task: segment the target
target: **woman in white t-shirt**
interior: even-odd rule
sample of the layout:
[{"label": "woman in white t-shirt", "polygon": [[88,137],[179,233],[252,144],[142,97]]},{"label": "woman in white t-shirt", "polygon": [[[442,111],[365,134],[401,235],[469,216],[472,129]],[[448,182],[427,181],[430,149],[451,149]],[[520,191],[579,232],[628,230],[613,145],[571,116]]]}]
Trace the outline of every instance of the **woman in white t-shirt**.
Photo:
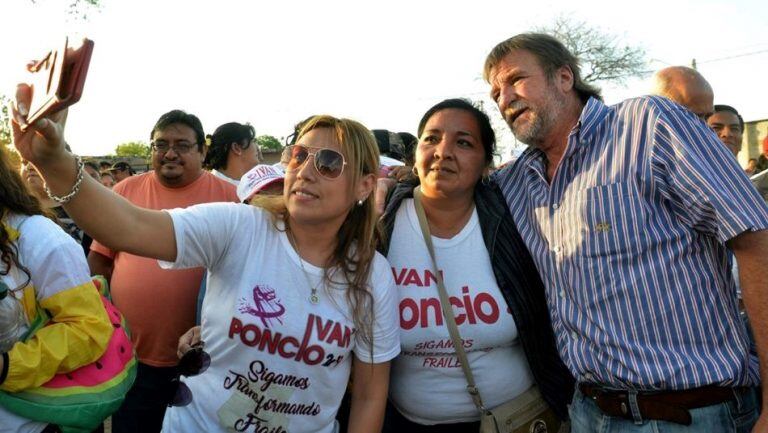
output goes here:
[{"label": "woman in white t-shirt", "polygon": [[[59,373],[69,372],[94,361],[102,355],[114,330],[110,323],[98,292],[91,279],[85,257],[80,246],[52,220],[44,216],[45,212],[36,198],[30,194],[18,173],[10,167],[7,150],[0,146],[0,392],[12,394],[38,387]],[[0,433],[33,433],[59,431],[57,426],[25,418],[0,405]],[[27,338],[22,338],[39,319],[38,306],[51,314],[49,325]],[[38,410],[42,406],[30,403],[26,410]]]},{"label": "woman in white t-shirt", "polygon": [[[61,116],[55,115],[22,133],[14,122],[14,144],[21,154],[36,165],[54,194],[67,197],[66,210],[81,227],[112,249],[159,259],[165,268],[205,267],[208,271],[206,296],[202,309],[202,337],[211,362],[208,369],[192,377],[182,378],[176,406],[166,411],[163,432],[333,432],[338,428],[335,419],[354,362],[353,402],[348,431],[362,433],[380,431],[389,381],[389,361],[400,352],[394,282],[385,259],[376,253],[374,237],[376,221],[372,196],[378,169],[378,153],[371,132],[355,121],[317,115],[304,124],[288,163],[283,197],[260,199],[258,207],[239,204],[206,204],[168,211],[154,211],[138,208],[82,175],[82,165],[64,149]],[[23,85],[16,105],[28,103]],[[18,109],[14,109],[14,119],[23,119]],[[98,216],[89,211],[98,206]]]},{"label": "woman in white t-shirt", "polygon": [[540,392],[548,404],[564,419],[574,383],[558,356],[545,302],[543,285],[499,191],[487,178],[493,158],[495,138],[487,115],[465,100],[449,99],[434,106],[423,116],[418,129],[419,140],[415,155],[414,178],[397,185],[390,195],[382,220],[389,243],[382,248],[391,265],[399,295],[402,354],[393,362],[390,390],[392,406],[387,414],[385,431],[394,433],[425,432],[466,432],[478,430],[480,414],[467,391],[467,384],[442,312],[435,274],[414,207],[414,187],[420,188],[421,198],[431,234],[438,268],[443,278],[471,369],[485,407],[492,408],[521,396],[535,398]]}]

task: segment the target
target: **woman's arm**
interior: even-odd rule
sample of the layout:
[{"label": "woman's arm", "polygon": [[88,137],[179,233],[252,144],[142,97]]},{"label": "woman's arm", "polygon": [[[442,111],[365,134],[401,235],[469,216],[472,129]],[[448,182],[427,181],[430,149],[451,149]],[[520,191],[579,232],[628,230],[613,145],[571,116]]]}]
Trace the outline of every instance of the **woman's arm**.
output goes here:
[{"label": "woman's arm", "polygon": [[[173,262],[177,253],[172,221],[169,215],[161,211],[148,210],[137,207],[111,191],[86,174],[81,183],[79,192],[63,207],[79,226],[95,239],[111,249]],[[63,196],[70,193],[75,185],[78,174],[75,157],[65,150],[64,129],[67,111],[63,111],[38,121],[22,133],[20,125],[24,125],[31,97],[29,85],[22,84],[17,87],[16,101],[11,110],[13,144],[23,158],[33,163],[54,195]]]},{"label": "woman's arm", "polygon": [[348,433],[365,433],[380,432],[382,428],[388,392],[390,366],[390,362],[371,364],[360,361],[355,356],[353,364],[353,379],[351,408]]}]

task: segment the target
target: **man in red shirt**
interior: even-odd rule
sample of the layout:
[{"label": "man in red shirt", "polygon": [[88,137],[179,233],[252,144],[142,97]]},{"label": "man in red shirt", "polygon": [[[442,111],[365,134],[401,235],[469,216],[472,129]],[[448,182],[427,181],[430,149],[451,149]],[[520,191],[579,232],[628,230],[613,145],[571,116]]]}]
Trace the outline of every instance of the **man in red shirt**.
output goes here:
[{"label": "man in red shirt", "polygon": [[[176,346],[179,336],[194,325],[196,300],[204,269],[176,270],[162,270],[154,260],[112,250],[94,241],[88,259],[92,273],[104,275],[110,279],[113,300],[128,322],[139,359],[138,374],[134,385],[120,409],[113,416],[113,433],[148,433],[160,431],[165,410],[176,392],[177,363]],[[222,201],[238,202],[235,187],[203,170],[202,165],[206,152],[204,131],[198,117],[175,109],[161,116],[151,132],[152,161],[153,171],[127,178],[114,187],[114,191],[138,206],[153,209],[167,209],[187,207],[195,204]]]}]

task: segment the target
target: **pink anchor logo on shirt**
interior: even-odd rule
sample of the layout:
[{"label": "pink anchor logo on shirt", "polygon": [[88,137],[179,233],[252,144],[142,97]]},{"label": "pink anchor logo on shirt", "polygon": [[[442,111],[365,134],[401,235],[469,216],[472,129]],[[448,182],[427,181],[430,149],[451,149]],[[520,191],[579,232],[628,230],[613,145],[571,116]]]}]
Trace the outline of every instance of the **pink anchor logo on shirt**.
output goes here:
[{"label": "pink anchor logo on shirt", "polygon": [[272,319],[276,319],[281,324],[283,323],[280,317],[285,311],[285,307],[276,299],[275,290],[268,286],[262,286],[256,285],[253,289],[253,306],[250,305],[247,299],[243,298],[239,300],[238,312],[245,313],[260,318],[263,325],[269,328]]}]

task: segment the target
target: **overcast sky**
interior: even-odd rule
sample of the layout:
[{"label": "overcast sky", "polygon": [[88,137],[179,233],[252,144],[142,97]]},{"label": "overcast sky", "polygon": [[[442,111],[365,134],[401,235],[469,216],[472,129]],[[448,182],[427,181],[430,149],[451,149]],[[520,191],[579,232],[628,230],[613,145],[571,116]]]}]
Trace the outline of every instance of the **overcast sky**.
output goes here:
[{"label": "overcast sky", "polygon": [[[561,1],[434,1],[430,0],[346,1],[282,1],[102,0],[100,11],[88,10],[88,20],[74,19],[64,12],[71,0],[1,0],[0,91],[8,95],[22,74],[26,60],[38,57],[67,34],[86,35],[96,42],[83,100],[71,109],[66,136],[74,151],[86,155],[110,154],[121,141],[148,140],[150,128],[161,114],[177,107],[199,115],[208,134],[225,121],[251,122],[259,135],[287,136],[295,122],[311,114],[326,113],[361,120],[367,127],[414,132],[421,114],[433,104],[448,97],[486,98],[488,87],[480,77],[484,56],[497,42],[534,27],[548,24],[559,14],[566,14],[621,37],[623,41],[645,47],[653,70],[669,65],[688,64],[694,59],[715,90],[715,102],[733,105],[749,120],[768,118],[765,77],[768,73],[768,8],[763,1],[645,1],[641,2]],[[604,86],[605,100],[610,103],[649,92],[648,78],[630,81],[626,87]],[[498,118],[498,111],[488,102],[488,113]],[[503,145],[513,146],[511,135],[505,134]]]}]

